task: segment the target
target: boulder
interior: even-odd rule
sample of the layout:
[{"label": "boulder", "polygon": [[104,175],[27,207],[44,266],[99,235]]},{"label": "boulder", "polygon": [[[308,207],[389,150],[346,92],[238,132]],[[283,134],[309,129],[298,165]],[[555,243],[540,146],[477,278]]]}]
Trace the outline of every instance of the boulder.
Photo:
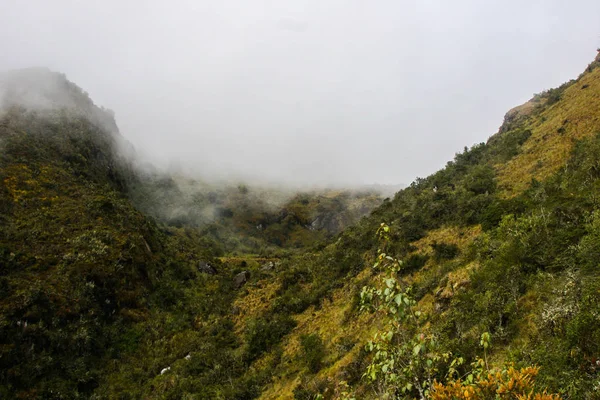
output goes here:
[{"label": "boulder", "polygon": [[235,289],[238,289],[245,285],[250,278],[250,272],[248,271],[243,271],[239,273],[234,277],[234,285]]},{"label": "boulder", "polygon": [[274,269],[275,267],[275,265],[273,261],[270,261],[265,263],[261,266],[261,270],[264,271],[270,271]]},{"label": "boulder", "polygon": [[217,269],[208,263],[202,261],[198,263],[198,268],[199,272],[208,274],[213,275],[217,274]]}]

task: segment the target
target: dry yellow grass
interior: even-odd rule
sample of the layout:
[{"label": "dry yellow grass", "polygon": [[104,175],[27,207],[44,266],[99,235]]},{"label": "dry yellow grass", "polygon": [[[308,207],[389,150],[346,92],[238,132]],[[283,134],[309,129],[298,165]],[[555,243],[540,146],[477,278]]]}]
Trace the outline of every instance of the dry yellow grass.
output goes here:
[{"label": "dry yellow grass", "polygon": [[[327,347],[330,365],[318,372],[316,379],[337,383],[343,380],[343,370],[355,360],[361,347],[370,339],[377,326],[377,322],[373,314],[351,312],[353,297],[352,287],[360,282],[374,282],[375,276],[371,268],[366,268],[355,278],[347,282],[344,287],[333,292],[332,300],[325,300],[319,310],[313,307],[294,317],[299,325],[284,339],[283,347],[282,363],[286,365],[286,375],[275,378],[261,395],[260,400],[293,399],[293,391],[300,383],[302,368],[296,361],[300,348],[300,336],[317,332]],[[445,227],[432,231],[425,237],[412,244],[418,248],[416,252],[429,253],[433,242],[453,243],[463,250],[481,233],[481,226],[471,227]],[[470,264],[449,274],[447,281],[451,286],[464,280],[474,266]],[[343,339],[357,343],[351,350],[337,359],[331,359],[331,355],[336,355],[334,345]],[[430,294],[422,298],[417,307],[422,311],[428,313],[433,312],[434,296]],[[418,280],[421,273],[418,271],[407,278],[411,280]]]},{"label": "dry yellow grass", "polygon": [[[454,244],[463,252],[482,232],[481,225],[476,225],[469,227],[443,227],[429,232],[426,236],[419,240],[411,244],[418,249],[412,254],[423,254],[431,256],[433,252],[431,245],[435,242],[439,243]],[[473,270],[479,266],[475,263],[470,263],[461,266],[454,270],[447,273],[445,279],[441,279],[440,282],[445,282],[444,286],[436,288],[433,293],[427,294],[419,301],[418,306],[421,312],[428,314],[435,312],[435,307],[436,299],[451,298],[456,292],[470,283],[470,275]],[[427,262],[423,269],[412,274],[405,278],[408,283],[417,284],[422,281],[425,275],[423,272],[431,268],[441,268],[431,257]]]},{"label": "dry yellow grass", "polygon": [[[300,383],[302,368],[296,361],[300,348],[300,336],[317,332],[327,347],[330,365],[319,372],[316,379],[337,383],[343,380],[343,370],[355,360],[361,347],[370,339],[377,326],[377,322],[373,314],[351,312],[353,297],[352,287],[360,282],[373,283],[376,276],[371,268],[367,268],[342,288],[334,291],[331,300],[325,300],[319,310],[313,307],[294,317],[299,325],[284,339],[282,361],[286,368],[286,375],[276,377],[261,395],[260,400],[293,399],[293,391]],[[445,227],[429,232],[427,236],[412,244],[417,248],[416,253],[430,254],[432,242],[452,243],[464,250],[481,232],[481,226],[470,227]],[[450,286],[462,282],[474,266],[469,265],[450,273],[447,281]],[[343,339],[357,343],[351,350],[337,359],[331,359],[331,355],[336,355],[334,345]],[[433,312],[435,297],[431,293],[422,298],[418,305],[421,311],[428,313]],[[419,270],[407,278],[411,281],[417,281],[422,274]],[[260,288],[249,293],[250,299],[259,297]],[[259,360],[257,366],[263,363]]]},{"label": "dry yellow grass", "polygon": [[427,235],[417,241],[410,243],[418,249],[414,253],[432,255],[433,251],[431,245],[435,242],[439,243],[454,244],[461,250],[465,250],[466,246],[472,242],[475,238],[481,234],[481,225],[474,225],[476,226],[464,227],[458,227],[454,226],[448,227],[444,227],[434,230],[429,231]]},{"label": "dry yellow grass", "polygon": [[[585,75],[577,82],[563,92],[562,99],[528,122],[524,128],[533,132],[522,148],[522,152],[508,163],[496,166],[501,195],[507,197],[515,196],[527,188],[532,179],[544,180],[564,165],[576,140],[600,132],[600,68]],[[294,389],[300,384],[304,368],[297,358],[301,350],[300,337],[305,334],[317,333],[327,347],[325,366],[314,379],[327,381],[335,385],[344,379],[343,371],[357,356],[361,348],[377,327],[377,320],[372,314],[355,312],[352,308],[354,288],[358,282],[374,283],[376,276],[372,268],[366,268],[359,276],[346,282],[344,287],[333,292],[331,300],[324,300],[319,310],[312,307],[294,317],[298,325],[282,342],[283,353],[280,365],[284,365],[261,395],[261,400],[294,399]],[[437,288],[420,299],[418,307],[423,313],[430,314],[436,312],[437,301],[453,297],[456,292],[469,285],[472,271],[480,267],[478,263],[462,261],[460,256],[453,263],[451,270],[441,279]],[[432,243],[454,244],[464,252],[482,233],[481,226],[466,227],[444,227],[431,231],[423,238],[412,243],[416,250],[412,254],[433,255]],[[257,315],[266,310],[279,285],[272,283],[260,283],[256,288],[249,288],[249,294],[236,302],[241,311],[235,324],[239,328],[249,316]],[[423,269],[414,272],[403,279],[409,284],[418,283],[431,272],[442,271],[443,265],[430,257]],[[537,99],[514,108],[510,113],[517,119],[531,114],[540,103]],[[335,345],[342,340],[348,340],[356,344],[351,350],[345,353],[336,350]],[[268,354],[253,364],[254,369],[268,364],[272,354]],[[489,361],[495,364],[503,362],[503,355],[495,355]],[[524,297],[518,306],[527,309],[533,308]],[[477,338],[478,332],[472,331],[465,334]],[[531,326],[525,324],[520,329],[531,330]]]},{"label": "dry yellow grass", "polygon": [[241,334],[248,321],[263,314],[270,308],[272,300],[276,297],[276,293],[280,286],[280,282],[276,281],[262,280],[251,286],[245,286],[249,294],[239,297],[235,300],[233,305],[237,312],[233,319],[236,333]]},{"label": "dry yellow grass", "polygon": [[295,362],[300,349],[300,337],[306,334],[317,333],[327,346],[328,357],[335,356],[337,352],[333,347],[342,339],[356,343],[352,349],[337,360],[325,359],[326,363],[330,362],[331,364],[319,372],[316,378],[336,382],[342,380],[341,373],[356,357],[360,349],[370,337],[375,326],[373,314],[364,313],[349,313],[352,308],[353,292],[350,287],[363,280],[372,278],[370,269],[365,269],[362,273],[347,283],[345,287],[334,291],[331,300],[325,300],[319,310],[311,307],[304,312],[294,317],[298,325],[284,340],[282,362],[293,366],[287,368],[287,375],[277,378],[273,382],[261,395],[261,400],[293,399],[293,391],[300,382],[299,374],[302,368]]},{"label": "dry yellow grass", "polygon": [[479,265],[473,262],[466,265],[462,266],[456,270],[448,273],[447,276],[446,284],[442,287],[438,287],[436,290],[436,296],[442,299],[450,299],[460,290],[470,284],[471,280],[470,276],[473,270],[477,269]]}]

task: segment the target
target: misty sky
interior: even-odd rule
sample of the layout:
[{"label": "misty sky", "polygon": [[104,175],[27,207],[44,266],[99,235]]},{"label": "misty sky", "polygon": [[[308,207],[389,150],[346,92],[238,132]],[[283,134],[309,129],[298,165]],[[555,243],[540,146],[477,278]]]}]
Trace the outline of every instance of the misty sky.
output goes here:
[{"label": "misty sky", "polygon": [[425,176],[437,170],[465,146],[486,140],[500,126],[504,113],[542,90],[557,86],[581,73],[600,48],[600,1],[516,1],[286,0],[190,1],[105,0],[0,0],[0,70],[43,65],[60,72],[87,91],[97,104],[113,109],[123,135],[144,155],[161,165],[176,164],[207,174],[222,177],[237,173],[268,180],[310,184],[410,183],[416,176]]}]

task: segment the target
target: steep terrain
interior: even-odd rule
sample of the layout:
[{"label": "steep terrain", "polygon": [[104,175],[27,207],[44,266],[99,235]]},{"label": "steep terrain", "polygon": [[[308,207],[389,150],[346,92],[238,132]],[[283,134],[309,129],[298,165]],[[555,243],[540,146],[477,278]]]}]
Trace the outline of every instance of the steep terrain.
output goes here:
[{"label": "steep terrain", "polygon": [[[285,289],[285,276],[282,280],[283,296],[308,296],[323,289],[323,280],[340,282],[329,286],[322,300],[294,317],[298,327],[282,340],[280,370],[260,398],[347,398],[351,392],[358,398],[421,397],[415,385],[404,386],[389,379],[390,374],[410,374],[399,365],[416,365],[427,360],[437,363],[418,372],[441,381],[447,379],[453,357],[462,357],[463,366],[457,371],[464,377],[470,372],[469,361],[484,354],[479,344],[482,333],[490,332],[493,343],[489,364],[500,367],[507,362],[541,367],[536,385],[572,398],[595,398],[600,384],[598,361],[600,354],[600,286],[598,267],[598,166],[600,142],[600,55],[579,78],[534,97],[531,101],[510,111],[497,135],[460,153],[442,170],[424,179],[419,179],[338,238],[311,261],[292,260],[290,270],[303,278],[302,287]],[[386,313],[360,311],[361,287],[378,287],[378,279],[386,275],[381,268],[373,268],[379,246],[399,261],[398,286],[417,302],[411,309],[422,314],[413,327],[396,328],[394,338],[416,329],[418,340],[432,340],[426,353],[397,354],[395,370],[390,366],[385,373],[365,346],[376,332],[384,332]],[[381,222],[389,223],[391,235],[386,244],[376,244],[376,233]],[[308,351],[306,335],[323,344],[318,355]],[[373,381],[363,376],[371,365],[379,373]],[[447,361],[439,361],[448,353],[455,355]],[[318,358],[318,369],[309,367]],[[272,312],[281,298],[274,298]]]},{"label": "steep terrain", "polygon": [[71,398],[77,393],[85,398],[97,387],[103,364],[106,360],[119,357],[126,347],[122,341],[123,333],[133,322],[146,319],[151,308],[173,303],[178,287],[163,288],[173,280],[189,279],[194,272],[182,255],[189,252],[199,259],[210,259],[212,248],[179,242],[177,251],[168,249],[172,240],[151,221],[134,208],[124,194],[124,186],[134,175],[117,151],[121,141],[111,114],[93,105],[85,93],[59,75],[43,69],[33,69],[4,75],[0,137],[2,149],[0,156],[0,283],[0,366],[0,393],[7,398]]},{"label": "steep terrain", "polygon": [[[8,398],[87,398],[96,392],[99,397],[138,398],[153,392],[153,380],[163,368],[193,351],[195,357],[187,364],[195,379],[190,391],[215,399],[216,392],[227,398],[240,397],[234,393],[258,389],[222,388],[226,381],[204,361],[226,362],[228,380],[242,376],[247,364],[227,352],[243,354],[240,340],[230,331],[232,302],[237,290],[234,277],[246,269],[254,278],[273,273],[279,260],[245,252],[285,254],[285,248],[312,245],[342,229],[379,203],[381,198],[372,193],[329,192],[288,196],[280,205],[268,207],[255,198],[269,193],[249,193],[247,187],[204,190],[195,186],[190,196],[196,203],[181,201],[181,192],[170,176],[163,187],[131,166],[132,150],[120,135],[111,112],[95,106],[86,93],[60,75],[45,69],[29,69],[0,75],[0,287],[0,394]],[[205,208],[203,197],[219,212],[206,221],[197,218]],[[137,206],[158,219],[161,225],[139,211]],[[248,235],[264,229],[265,233],[254,238]]]},{"label": "steep terrain", "polygon": [[[123,144],[110,113],[94,106],[85,94],[61,76],[49,75],[62,90],[40,106],[38,95],[34,107],[5,104],[0,123],[0,394],[7,398],[321,399],[340,398],[475,398],[476,386],[507,378],[495,393],[508,398],[537,373],[535,387],[575,399],[596,399],[600,386],[600,252],[600,55],[576,80],[535,96],[531,101],[508,112],[500,130],[486,142],[467,148],[443,169],[426,178],[420,178],[340,234],[333,233],[358,217],[342,217],[354,200],[336,206],[339,194],[298,195],[280,209],[246,207],[247,199],[259,195],[250,187],[234,187],[212,195],[199,190],[183,202],[183,212],[164,214],[156,205],[182,196],[169,192],[183,187],[176,176],[160,182],[138,175],[116,151]],[[328,232],[305,237],[321,214],[344,222]],[[218,217],[206,226],[203,219],[209,202]]]}]

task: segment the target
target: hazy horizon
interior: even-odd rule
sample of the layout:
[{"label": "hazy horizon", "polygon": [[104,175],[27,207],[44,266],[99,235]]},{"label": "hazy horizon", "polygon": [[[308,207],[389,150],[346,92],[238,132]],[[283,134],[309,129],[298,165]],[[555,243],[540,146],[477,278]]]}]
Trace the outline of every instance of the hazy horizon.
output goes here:
[{"label": "hazy horizon", "polygon": [[67,78],[88,92],[95,103],[114,110],[121,133],[145,159],[156,164],[224,179],[232,177],[300,185],[408,184],[416,178],[436,171],[465,146],[484,141],[496,131],[506,111],[537,94],[578,76],[593,59],[600,44],[600,3],[589,1],[562,2],[554,1],[525,4],[514,1],[492,2],[380,2],[337,1],[242,2],[176,1],[170,3],[133,1],[92,3],[67,0],[48,2],[39,1],[5,3],[0,14],[1,53],[0,70],[42,66],[67,74]]}]

